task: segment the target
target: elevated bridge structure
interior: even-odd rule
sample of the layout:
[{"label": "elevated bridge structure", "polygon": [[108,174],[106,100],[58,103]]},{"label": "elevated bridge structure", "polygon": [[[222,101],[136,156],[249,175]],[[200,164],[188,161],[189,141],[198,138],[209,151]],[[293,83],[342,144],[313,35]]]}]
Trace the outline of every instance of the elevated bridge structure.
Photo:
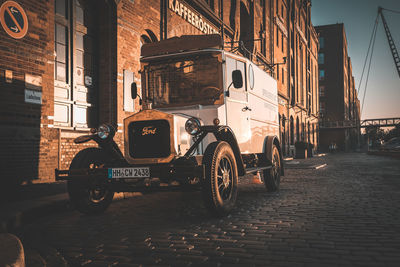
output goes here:
[{"label": "elevated bridge structure", "polygon": [[382,118],[378,119],[369,119],[358,121],[351,120],[337,121],[320,121],[319,126],[320,130],[327,129],[344,129],[357,128],[378,127],[393,127],[397,125],[400,125],[400,118]]}]

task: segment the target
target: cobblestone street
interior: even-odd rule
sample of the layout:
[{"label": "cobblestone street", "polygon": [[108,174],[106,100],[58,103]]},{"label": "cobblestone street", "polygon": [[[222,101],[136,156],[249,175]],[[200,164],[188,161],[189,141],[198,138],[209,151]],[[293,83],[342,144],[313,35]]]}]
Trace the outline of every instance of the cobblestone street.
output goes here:
[{"label": "cobblestone street", "polygon": [[59,266],[63,257],[69,266],[137,266],[142,265],[181,266],[231,266],[235,265],[252,266],[400,266],[400,160],[357,153],[329,155],[305,160],[309,164],[319,164],[328,163],[326,167],[318,169],[296,168],[296,164],[287,164],[286,174],[281,184],[281,190],[277,193],[267,193],[263,184],[253,184],[247,179],[240,181],[237,208],[227,217],[220,219],[211,218],[203,206],[200,193],[188,193],[174,192],[149,194],[114,202],[104,214],[96,216],[85,216],[74,210],[43,218],[24,228],[22,233],[24,245],[28,247],[27,266],[39,266],[39,258]]}]

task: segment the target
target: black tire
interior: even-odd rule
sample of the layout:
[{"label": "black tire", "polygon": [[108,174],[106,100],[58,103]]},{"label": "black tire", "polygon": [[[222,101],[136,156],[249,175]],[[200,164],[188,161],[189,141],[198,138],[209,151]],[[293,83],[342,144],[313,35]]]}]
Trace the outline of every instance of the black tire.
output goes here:
[{"label": "black tire", "polygon": [[[114,195],[114,193],[109,189],[106,178],[104,179],[80,179],[68,180],[67,187],[71,203],[79,212],[86,214],[97,214],[105,211],[111,203]],[[98,148],[88,148],[81,151],[75,156],[70,165],[70,170],[76,169],[93,168],[103,167],[107,165],[107,157],[103,150]]]},{"label": "black tire", "polygon": [[282,168],[279,151],[276,145],[273,145],[272,158],[272,167],[269,169],[263,171],[263,177],[264,183],[267,189],[267,191],[272,192],[278,191],[280,186],[281,168]]},{"label": "black tire", "polygon": [[203,163],[205,167],[205,179],[203,180],[202,189],[203,200],[206,207],[213,215],[220,216],[227,215],[234,207],[236,202],[238,178],[237,166],[234,154],[229,144],[222,141],[218,141],[210,144],[207,148],[203,157]]}]

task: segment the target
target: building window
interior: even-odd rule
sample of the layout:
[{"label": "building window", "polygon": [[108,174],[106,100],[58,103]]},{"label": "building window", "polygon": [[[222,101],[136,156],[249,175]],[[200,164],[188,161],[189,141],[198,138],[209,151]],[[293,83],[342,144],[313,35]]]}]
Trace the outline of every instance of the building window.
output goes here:
[{"label": "building window", "polygon": [[281,17],[284,18],[285,18],[284,13],[284,7],[282,4],[281,9]]},{"label": "building window", "polygon": [[282,69],[282,74],[281,72],[282,80],[282,84],[285,84],[285,71],[283,67]]},{"label": "building window", "polygon": [[277,70],[276,75],[278,81],[279,79],[279,66],[277,66]]},{"label": "building window", "polygon": [[279,5],[278,0],[276,0],[276,14],[280,14],[278,13],[279,11]]},{"label": "building window", "polygon": [[141,35],[140,39],[140,43],[141,45],[153,42],[151,40],[147,35],[143,34],[144,35]]},{"label": "building window", "polygon": [[321,97],[325,97],[325,86],[321,85],[319,88],[319,96]]},{"label": "building window", "polygon": [[[266,53],[266,44],[265,31],[263,30],[264,28],[263,24],[260,24],[259,37],[259,38],[261,41],[260,46],[261,44],[261,52],[265,57]],[[265,4],[264,0],[263,3],[264,4]]]},{"label": "building window", "polygon": [[293,118],[291,115],[290,120],[290,130],[289,128],[290,134],[290,144],[293,145],[294,143],[294,125]]},{"label": "building window", "polygon": [[277,25],[276,27],[276,44],[278,48],[279,46],[279,30]]},{"label": "building window", "polygon": [[214,10],[214,0],[205,0],[205,2],[209,5],[212,10]]},{"label": "building window", "polygon": [[302,44],[300,47],[300,85],[301,101],[301,105],[304,106],[304,69],[305,71],[304,64],[304,50]]},{"label": "building window", "polygon": [[325,71],[322,69],[320,69],[319,72],[319,80],[324,80],[325,78]]},{"label": "building window", "polygon": [[324,53],[319,53],[318,56],[318,64],[325,64]]},{"label": "building window", "polygon": [[319,45],[320,49],[324,48],[324,37],[320,36],[322,37],[319,37]]},{"label": "building window", "polygon": [[62,24],[56,23],[55,28],[55,49],[56,53],[55,64],[55,79],[62,82],[67,82],[67,68],[68,62],[69,62],[67,58],[68,44],[69,44],[68,39],[68,27]]},{"label": "building window", "polygon": [[320,114],[324,114],[325,112],[325,102],[322,102],[321,100],[320,105]]},{"label": "building window", "polygon": [[56,58],[55,56],[54,87],[54,121],[55,125],[65,127],[84,128],[97,127],[97,110],[98,84],[96,48],[96,35],[94,7],[88,2],[76,0],[55,0],[55,19],[54,24],[55,36],[54,41]]},{"label": "building window", "polygon": [[284,51],[284,36],[285,35],[281,34],[281,49],[283,53]]}]

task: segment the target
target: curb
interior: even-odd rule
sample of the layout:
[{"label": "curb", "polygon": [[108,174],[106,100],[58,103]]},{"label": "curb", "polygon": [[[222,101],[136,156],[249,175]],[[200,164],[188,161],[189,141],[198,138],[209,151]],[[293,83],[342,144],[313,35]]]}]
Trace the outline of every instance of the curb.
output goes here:
[{"label": "curb", "polygon": [[285,167],[288,169],[310,169],[315,170],[323,168],[327,166],[327,164],[323,163],[325,164],[311,165],[302,165],[300,164],[294,165],[295,164],[291,165]]},{"label": "curb", "polygon": [[68,210],[69,207],[68,202],[69,204],[67,193],[52,196],[44,197],[38,199],[25,201],[14,203],[9,203],[8,206],[1,207],[2,218],[0,220],[0,231],[5,232],[12,232],[27,223],[29,223],[38,218],[45,216],[50,213]]},{"label": "curb", "polygon": [[400,151],[368,151],[367,154],[369,155],[386,156],[390,156],[390,157],[399,159],[400,157]]}]

